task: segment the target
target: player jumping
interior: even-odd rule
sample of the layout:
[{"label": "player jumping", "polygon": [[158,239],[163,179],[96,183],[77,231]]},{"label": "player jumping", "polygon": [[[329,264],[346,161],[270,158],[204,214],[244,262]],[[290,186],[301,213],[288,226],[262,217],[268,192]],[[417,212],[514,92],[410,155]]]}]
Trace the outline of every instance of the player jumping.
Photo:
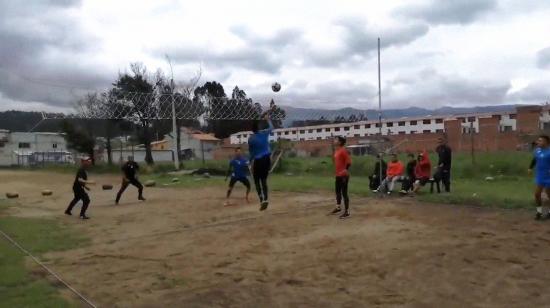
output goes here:
[{"label": "player jumping", "polygon": [[[532,170],[535,166],[535,184],[536,184],[534,196],[535,197],[536,211],[535,219],[538,220],[543,219],[542,208],[542,192],[544,191],[549,198],[550,196],[550,136],[542,135],[536,140],[537,147],[534,152],[534,156],[529,169],[530,174]],[[549,220],[550,216],[550,211],[543,217]]]},{"label": "player jumping", "polygon": [[260,211],[266,210],[269,204],[268,197],[268,189],[267,180],[271,166],[271,153],[269,141],[269,137],[273,129],[273,125],[268,113],[263,117],[268,123],[269,127],[267,129],[259,130],[260,121],[254,121],[252,127],[253,134],[249,137],[248,143],[249,147],[250,161],[252,165],[252,174],[259,199],[261,204]]},{"label": "player jumping", "polygon": [[225,180],[231,175],[231,177],[226,197],[226,201],[224,205],[229,205],[229,199],[233,189],[233,188],[237,181],[243,183],[246,187],[246,198],[247,204],[249,201],[249,195],[251,187],[247,176],[249,169],[249,162],[243,156],[240,148],[236,148],[234,158],[230,161],[228,173]]},{"label": "player jumping", "polygon": [[120,199],[123,193],[130,184],[138,188],[138,200],[143,201],[147,200],[143,196],[143,185],[139,181],[137,177],[137,173],[139,170],[139,166],[134,160],[133,156],[128,156],[128,160],[122,167],[123,177],[121,187],[117,194],[115,204],[119,204]]}]

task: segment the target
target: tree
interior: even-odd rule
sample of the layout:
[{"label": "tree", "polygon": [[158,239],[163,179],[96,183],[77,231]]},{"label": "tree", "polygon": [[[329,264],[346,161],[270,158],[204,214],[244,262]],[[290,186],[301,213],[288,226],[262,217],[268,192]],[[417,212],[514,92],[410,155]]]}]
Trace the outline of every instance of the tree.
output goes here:
[{"label": "tree", "polygon": [[157,118],[158,109],[155,103],[156,99],[154,93],[157,85],[147,73],[146,67],[140,63],[131,63],[130,66],[131,73],[120,74],[117,80],[113,85],[112,94],[120,101],[124,102],[123,105],[127,107],[125,116],[134,122],[139,124],[141,131],[141,136],[146,149],[145,162],[150,165],[154,164],[151,147],[152,138],[151,131],[153,119]]},{"label": "tree", "polygon": [[67,142],[68,148],[72,149],[80,153],[84,153],[90,156],[90,157],[95,165],[95,157],[94,152],[95,144],[95,140],[94,136],[82,129],[77,127],[72,123],[68,121],[62,121],[62,130],[65,134],[64,137]]}]

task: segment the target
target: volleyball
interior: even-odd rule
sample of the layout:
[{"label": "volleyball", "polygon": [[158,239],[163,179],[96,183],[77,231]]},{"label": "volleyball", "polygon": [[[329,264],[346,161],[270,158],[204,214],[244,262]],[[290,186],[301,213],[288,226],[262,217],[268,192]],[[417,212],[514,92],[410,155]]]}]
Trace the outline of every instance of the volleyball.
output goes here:
[{"label": "volleyball", "polygon": [[275,92],[279,92],[281,88],[281,85],[277,82],[276,82],[272,84],[272,90]]}]

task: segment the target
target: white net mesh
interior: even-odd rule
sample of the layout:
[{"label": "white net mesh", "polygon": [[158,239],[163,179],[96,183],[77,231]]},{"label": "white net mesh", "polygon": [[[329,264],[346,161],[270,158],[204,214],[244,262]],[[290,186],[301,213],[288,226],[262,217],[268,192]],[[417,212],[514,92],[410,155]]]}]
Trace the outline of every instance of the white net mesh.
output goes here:
[{"label": "white net mesh", "polygon": [[366,120],[366,111],[355,109],[333,110],[307,109],[295,108],[287,106],[280,106],[272,103],[268,106],[263,106],[258,103],[254,103],[251,99],[234,99],[225,97],[197,96],[190,98],[180,94],[130,93],[117,94],[112,93],[100,95],[89,96],[75,105],[75,111],[71,113],[43,114],[46,119],[72,118],[77,119],[123,119],[131,121],[137,121],[145,119],[152,120],[172,119],[172,104],[174,105],[176,118],[187,120],[201,119],[206,120],[250,120],[261,119],[265,113],[269,113],[271,120],[300,123],[300,121],[309,122],[300,124],[322,124],[326,122],[354,122]]}]

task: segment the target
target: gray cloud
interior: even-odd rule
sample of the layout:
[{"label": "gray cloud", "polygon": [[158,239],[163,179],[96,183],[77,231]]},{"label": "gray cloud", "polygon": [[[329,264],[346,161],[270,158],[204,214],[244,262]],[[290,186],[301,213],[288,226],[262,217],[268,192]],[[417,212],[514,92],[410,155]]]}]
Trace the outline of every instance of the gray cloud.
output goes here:
[{"label": "gray cloud", "polygon": [[517,92],[513,93],[508,96],[509,99],[516,102],[522,102],[537,103],[550,102],[550,89],[547,84],[550,84],[550,79],[544,79],[531,83],[526,87]]},{"label": "gray cloud", "polygon": [[422,5],[413,5],[405,6],[396,10],[395,13],[398,16],[404,16],[425,21],[432,24],[467,24],[474,21],[489,11],[496,9],[497,5],[497,0],[468,0],[464,1],[458,0],[446,0],[444,1],[430,0]]},{"label": "gray cloud", "polygon": [[537,52],[536,59],[536,63],[539,68],[544,69],[550,69],[550,47],[547,47]]},{"label": "gray cloud", "polygon": [[80,65],[78,59],[79,54],[89,52],[97,39],[84,31],[79,25],[77,20],[66,11],[80,5],[80,1],[62,0],[64,1],[44,0],[31,2],[5,1],[0,2],[0,81],[0,90],[4,98],[29,102],[42,102],[58,106],[66,105],[75,100],[76,96],[87,88],[93,89],[100,85],[109,85],[108,81],[97,72],[95,67]]},{"label": "gray cloud", "polygon": [[436,107],[447,105],[473,105],[477,104],[482,105],[501,104],[507,102],[506,94],[510,88],[510,83],[507,81],[497,81],[477,80],[454,75],[443,75],[432,69],[425,69],[411,76],[397,78],[388,82],[383,90],[386,102],[394,106],[411,106]]},{"label": "gray cloud", "polygon": [[343,31],[343,45],[338,48],[330,50],[321,50],[311,49],[309,53],[309,58],[314,64],[327,67],[349,64],[353,65],[364,62],[365,59],[372,56],[377,47],[377,38],[381,37],[381,48],[385,48],[406,45],[427,34],[430,28],[425,24],[421,23],[404,24],[400,26],[381,29],[376,29],[369,27],[365,20],[355,17],[348,17],[336,20],[335,25],[341,27]]}]

